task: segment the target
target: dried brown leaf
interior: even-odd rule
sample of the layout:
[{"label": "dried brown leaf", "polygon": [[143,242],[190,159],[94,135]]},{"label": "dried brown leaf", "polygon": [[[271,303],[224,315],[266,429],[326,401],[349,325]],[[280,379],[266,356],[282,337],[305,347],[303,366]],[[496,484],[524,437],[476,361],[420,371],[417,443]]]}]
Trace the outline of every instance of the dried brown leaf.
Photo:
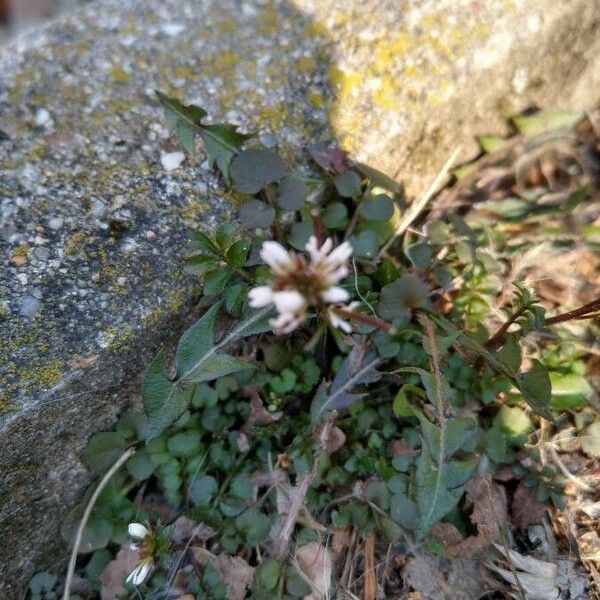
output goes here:
[{"label": "dried brown leaf", "polygon": [[295,559],[299,568],[311,583],[312,592],[309,596],[315,600],[319,600],[326,597],[330,588],[333,564],[331,553],[329,549],[316,542],[311,542],[297,548],[295,554]]},{"label": "dried brown leaf", "polygon": [[171,536],[171,540],[177,544],[185,543],[192,538],[205,541],[215,536],[216,532],[208,526],[202,523],[199,524],[185,516],[181,516],[174,522]]},{"label": "dried brown leaf", "polygon": [[243,600],[246,596],[246,592],[252,583],[254,575],[254,568],[239,556],[232,557],[223,553],[220,554],[212,561],[211,566],[220,574],[222,583],[228,588],[228,600]]},{"label": "dried brown leaf", "polygon": [[512,522],[517,528],[525,530],[530,524],[541,522],[545,516],[547,511],[546,505],[539,501],[536,496],[536,491],[534,487],[527,487],[521,482],[517,488],[513,497],[511,508],[512,510]]},{"label": "dried brown leaf", "polygon": [[124,580],[134,569],[140,560],[140,556],[138,550],[124,549],[120,549],[116,556],[106,567],[100,576],[101,586],[100,594],[101,600],[117,600],[118,596],[125,593],[123,585]]}]

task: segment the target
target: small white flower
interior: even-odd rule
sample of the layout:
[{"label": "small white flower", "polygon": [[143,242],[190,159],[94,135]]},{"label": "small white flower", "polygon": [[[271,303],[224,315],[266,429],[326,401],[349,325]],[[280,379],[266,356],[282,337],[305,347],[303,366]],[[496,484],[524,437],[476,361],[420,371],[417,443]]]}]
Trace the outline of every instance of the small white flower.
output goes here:
[{"label": "small white flower", "polygon": [[128,583],[130,582],[137,586],[141,585],[145,580],[148,576],[153,566],[153,562],[152,558],[146,558],[141,560],[135,568],[129,575],[126,580]]},{"label": "small white flower", "polygon": [[[252,307],[257,308],[274,305],[279,313],[277,318],[272,320],[271,324],[278,333],[290,333],[304,321],[308,306],[314,306],[321,311],[328,304],[339,304],[347,302],[349,298],[349,293],[337,284],[349,273],[347,262],[352,253],[352,247],[348,241],[333,249],[333,240],[327,239],[321,246],[315,236],[311,236],[305,247],[310,259],[309,263],[304,256],[287,250],[277,242],[269,241],[263,243],[260,253],[262,259],[270,268],[274,278],[269,286],[258,286],[249,291],[249,302]],[[340,326],[345,332],[349,325]]]},{"label": "small white flower", "polygon": [[[335,307],[331,306],[328,309],[328,314],[330,325],[335,328],[339,329],[346,333],[351,333],[352,327],[349,322],[345,319],[341,317],[339,313],[335,311]],[[354,311],[360,306],[360,302],[353,302],[345,308],[349,311]]]},{"label": "small white flower", "polygon": [[150,532],[145,526],[139,523],[130,523],[128,526],[128,532],[129,536],[133,538],[138,540],[142,540],[148,536]]}]

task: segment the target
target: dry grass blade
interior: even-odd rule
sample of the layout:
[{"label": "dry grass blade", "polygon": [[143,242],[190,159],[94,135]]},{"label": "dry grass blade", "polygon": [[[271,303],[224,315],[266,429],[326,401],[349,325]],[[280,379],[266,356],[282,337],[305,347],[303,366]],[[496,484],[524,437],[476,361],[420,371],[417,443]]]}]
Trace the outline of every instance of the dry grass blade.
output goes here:
[{"label": "dry grass blade", "polygon": [[393,234],[380,250],[377,258],[380,259],[388,250],[398,237],[404,233],[421,213],[425,207],[442,187],[450,171],[454,165],[462,148],[458,146],[451,155],[422,197],[417,201],[412,204],[397,226]]},{"label": "dry grass blade", "polygon": [[375,543],[375,534],[372,533],[368,535],[365,540],[364,547],[365,562],[364,569],[364,577],[363,600],[376,600],[377,596],[377,579],[374,565]]}]

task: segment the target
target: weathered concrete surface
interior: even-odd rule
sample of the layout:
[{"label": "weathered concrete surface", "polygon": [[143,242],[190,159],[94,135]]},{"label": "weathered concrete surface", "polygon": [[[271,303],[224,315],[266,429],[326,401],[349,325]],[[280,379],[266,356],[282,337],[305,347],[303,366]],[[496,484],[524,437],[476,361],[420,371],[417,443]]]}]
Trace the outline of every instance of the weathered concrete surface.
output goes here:
[{"label": "weathered concrete surface", "polygon": [[329,112],[334,131],[341,143],[357,157],[404,179],[411,196],[423,191],[431,181],[432,172],[436,172],[459,144],[463,147],[462,160],[477,154],[474,136],[491,132],[504,133],[508,117],[532,106],[575,109],[588,109],[600,100],[600,0],[499,0],[492,2],[465,0],[382,0],[359,2],[340,0],[293,0],[330,39],[331,61],[328,73],[335,97]]},{"label": "weathered concrete surface", "polygon": [[220,189],[201,153],[168,173],[160,157],[176,149],[151,91],[157,88],[203,105],[216,120],[226,118],[260,131],[265,145],[278,144],[291,161],[309,138],[331,136],[331,129],[354,154],[406,179],[411,190],[419,191],[457,143],[468,143],[473,133],[493,131],[505,116],[530,104],[586,106],[599,98],[598,0],[544,3],[539,0],[498,3],[371,0],[367,2],[267,1],[101,0],[5,49],[0,56],[0,194],[0,242],[4,256],[0,270],[0,394],[2,409],[0,429],[0,597],[12,598],[36,567],[52,565],[64,550],[58,539],[58,521],[82,493],[88,478],[77,457],[92,432],[108,426],[131,397],[139,373],[158,344],[171,338],[192,306],[197,288],[179,273],[187,223],[206,227],[230,217],[236,198]]}]

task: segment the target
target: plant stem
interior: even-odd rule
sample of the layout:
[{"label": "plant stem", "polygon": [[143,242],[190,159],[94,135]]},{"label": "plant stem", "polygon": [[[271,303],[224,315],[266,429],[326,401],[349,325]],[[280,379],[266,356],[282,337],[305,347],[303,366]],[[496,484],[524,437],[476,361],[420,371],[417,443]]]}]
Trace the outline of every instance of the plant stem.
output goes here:
[{"label": "plant stem", "polygon": [[598,298],[577,309],[563,313],[545,320],[545,325],[552,325],[576,319],[588,319],[595,318],[600,310],[600,298]]},{"label": "plant stem", "polygon": [[493,351],[498,349],[504,341],[505,334],[513,323],[530,308],[531,304],[527,304],[515,312],[489,339],[483,346],[488,350]]},{"label": "plant stem", "polygon": [[87,504],[77,530],[70,558],[65,584],[63,596],[63,600],[69,600],[70,596],[70,590],[76,565],[77,557],[83,534],[86,525],[97,499],[112,477],[117,471],[136,451],[133,446],[124,452],[103,477]]}]

